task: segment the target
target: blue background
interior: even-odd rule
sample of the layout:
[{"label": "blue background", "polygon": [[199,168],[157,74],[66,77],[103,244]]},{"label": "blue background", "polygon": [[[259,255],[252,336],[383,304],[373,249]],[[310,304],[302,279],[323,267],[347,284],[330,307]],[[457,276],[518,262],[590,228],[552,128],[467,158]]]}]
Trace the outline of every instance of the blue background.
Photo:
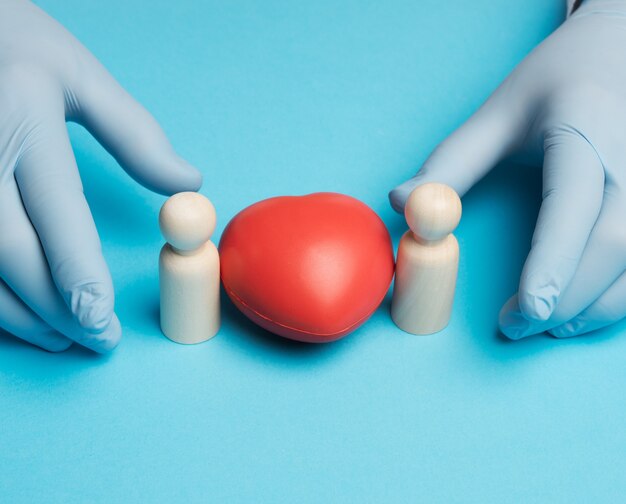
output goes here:
[{"label": "blue background", "polygon": [[[190,348],[169,342],[159,331],[157,260],[161,244],[156,215],[164,199],[136,185],[80,126],[69,127],[89,200],[116,286],[118,312],[124,328],[123,344],[105,358],[74,347],[62,355],[47,354],[6,336],[0,338],[0,502],[567,502],[615,502],[626,493],[626,341],[623,324],[588,337],[561,341],[543,336],[512,343],[497,335],[498,308],[515,290],[530,240],[541,194],[540,171],[508,164],[499,167],[464,198],[464,218],[457,232],[462,252],[455,308],[449,328],[434,336],[416,337],[397,330],[389,318],[389,298],[367,324],[344,340],[325,346],[309,346],[276,339],[249,323],[224,299],[223,326],[216,339]],[[229,219],[243,207],[268,196],[329,190],[350,194],[368,203],[385,220],[396,244],[406,225],[387,205],[387,191],[414,173],[434,146],[471,114],[521,59],[562,21],[565,9],[562,0],[387,1],[238,1],[42,0],[37,3],[67,26],[160,121],[178,151],[205,173],[203,192],[215,203],[219,219],[215,242]]]}]

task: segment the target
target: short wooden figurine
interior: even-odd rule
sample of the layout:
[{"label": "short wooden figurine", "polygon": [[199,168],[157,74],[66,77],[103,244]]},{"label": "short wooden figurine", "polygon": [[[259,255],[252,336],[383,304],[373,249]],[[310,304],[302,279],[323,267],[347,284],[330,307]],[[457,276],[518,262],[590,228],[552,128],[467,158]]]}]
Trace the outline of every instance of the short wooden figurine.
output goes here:
[{"label": "short wooden figurine", "polygon": [[460,198],[454,190],[447,185],[436,183],[429,183],[417,187],[410,195],[405,205],[405,217],[410,228],[401,238],[397,256],[396,273],[391,312],[393,320],[400,329],[413,334],[429,334],[437,332],[446,327],[450,319],[458,271],[459,249],[457,240],[452,233],[460,221],[462,210]]},{"label": "short wooden figurine", "polygon": [[220,263],[217,248],[210,240],[216,224],[216,216],[214,207],[208,199],[196,192],[183,192],[174,195],[167,200],[160,211],[159,220],[160,229],[167,242],[161,250],[159,264],[160,285],[161,329],[168,338],[178,343],[191,344],[206,341],[217,333],[220,325]]}]

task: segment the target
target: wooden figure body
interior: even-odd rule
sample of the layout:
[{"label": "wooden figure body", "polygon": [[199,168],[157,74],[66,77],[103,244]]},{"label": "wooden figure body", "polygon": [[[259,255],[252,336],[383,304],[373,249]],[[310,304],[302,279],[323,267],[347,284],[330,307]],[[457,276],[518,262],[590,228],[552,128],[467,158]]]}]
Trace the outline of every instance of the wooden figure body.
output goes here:
[{"label": "wooden figure body", "polygon": [[457,194],[449,187],[443,184],[429,183],[418,187],[410,194],[405,207],[405,216],[410,229],[403,236],[399,244],[396,267],[396,274],[391,311],[392,317],[397,326],[407,332],[415,334],[432,334],[445,328],[450,319],[458,271],[459,249],[457,240],[452,233],[460,221],[461,213],[461,203]]},{"label": "wooden figure body", "polygon": [[193,344],[208,340],[218,332],[220,324],[220,268],[219,255],[216,247],[210,240],[216,221],[215,211],[210,201],[200,194],[191,192],[177,193],[167,200],[160,211],[159,222],[162,233],[167,241],[161,251],[159,261],[161,321],[161,329],[168,338],[178,343]]}]

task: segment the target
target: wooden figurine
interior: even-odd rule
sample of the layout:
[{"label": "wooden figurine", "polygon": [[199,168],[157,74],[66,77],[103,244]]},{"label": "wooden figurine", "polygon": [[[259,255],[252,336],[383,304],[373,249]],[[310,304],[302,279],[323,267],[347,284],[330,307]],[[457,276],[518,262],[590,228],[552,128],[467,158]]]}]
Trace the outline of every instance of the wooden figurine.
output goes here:
[{"label": "wooden figurine", "polygon": [[220,325],[220,264],[218,250],[210,240],[216,224],[216,216],[214,207],[208,199],[196,192],[181,192],[170,197],[165,203],[160,211],[159,220],[160,229],[167,242],[161,250],[159,262],[160,288],[160,315],[162,332],[170,339],[178,343],[191,344],[206,341],[217,333]]},{"label": "wooden figurine", "polygon": [[460,221],[462,210],[460,198],[454,190],[444,184],[428,183],[415,188],[407,200],[405,208],[405,216],[410,229],[401,238],[397,256],[396,273],[391,312],[393,320],[400,329],[413,334],[429,334],[437,332],[446,327],[450,318],[454,295],[458,270],[459,249],[457,240],[452,233]]}]

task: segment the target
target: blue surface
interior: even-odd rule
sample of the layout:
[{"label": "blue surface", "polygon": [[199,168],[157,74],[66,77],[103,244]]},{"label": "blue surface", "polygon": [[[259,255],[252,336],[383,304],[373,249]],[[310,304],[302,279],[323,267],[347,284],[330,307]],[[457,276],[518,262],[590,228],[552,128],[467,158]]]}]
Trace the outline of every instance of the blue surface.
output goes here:
[{"label": "blue surface", "polygon": [[[222,332],[210,342],[189,348],[171,343],[159,333],[157,259],[161,243],[156,217],[163,199],[137,186],[80,127],[69,127],[84,182],[116,286],[117,310],[125,330],[122,345],[107,358],[75,348],[61,355],[48,354],[4,336],[0,338],[0,502],[30,502],[618,502],[626,490],[625,324],[571,341],[539,337],[513,343],[498,337],[495,320],[500,306],[515,290],[537,213],[541,189],[538,170],[504,164],[464,198],[464,218],[457,232],[462,252],[455,309],[449,328],[436,336],[414,337],[396,330],[388,315],[388,300],[367,324],[344,340],[323,347],[279,341],[253,326],[225,301]],[[227,2],[111,0],[104,2],[45,0],[38,3],[73,31],[159,119],[178,150],[206,174],[202,192],[212,199],[220,216],[215,241],[230,218],[246,205],[268,196],[329,190],[347,193],[365,201],[383,217],[396,243],[406,225],[387,205],[387,190],[414,173],[433,147],[475,110],[516,63],[563,19],[562,0],[524,0],[340,2],[240,1]]]}]

